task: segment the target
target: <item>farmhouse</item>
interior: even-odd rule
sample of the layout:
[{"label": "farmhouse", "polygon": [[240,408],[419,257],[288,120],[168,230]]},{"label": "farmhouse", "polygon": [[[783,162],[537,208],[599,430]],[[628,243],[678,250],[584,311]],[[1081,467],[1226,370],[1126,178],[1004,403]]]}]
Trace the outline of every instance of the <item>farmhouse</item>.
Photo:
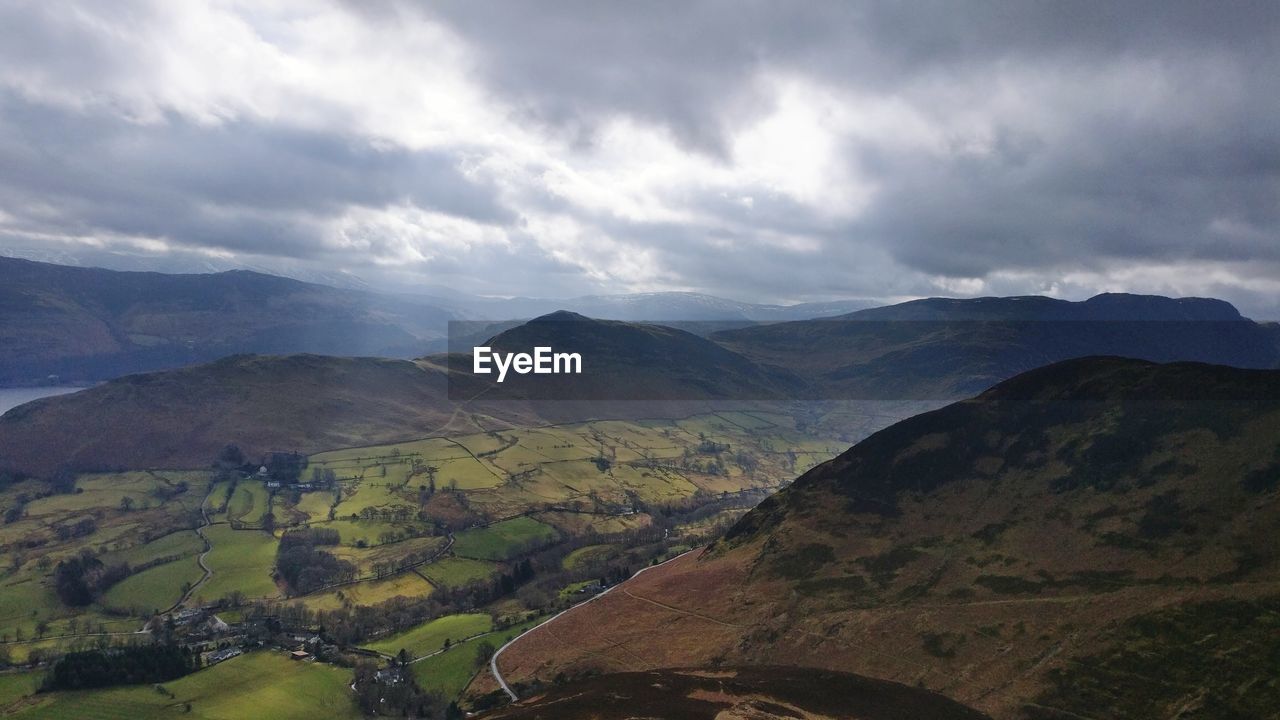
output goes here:
[{"label": "farmhouse", "polygon": [[241,648],[227,648],[209,653],[206,657],[205,662],[206,666],[210,666],[242,654]]},{"label": "farmhouse", "polygon": [[312,657],[311,653],[305,650],[300,649],[290,652],[290,658],[294,660],[310,660]]}]

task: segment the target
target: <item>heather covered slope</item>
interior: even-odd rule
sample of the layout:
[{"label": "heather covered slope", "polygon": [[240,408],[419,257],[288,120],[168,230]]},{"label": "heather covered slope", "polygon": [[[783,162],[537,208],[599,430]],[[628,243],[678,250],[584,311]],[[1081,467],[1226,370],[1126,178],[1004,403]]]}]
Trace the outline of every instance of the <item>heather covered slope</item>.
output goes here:
[{"label": "heather covered slope", "polygon": [[654,717],[666,720],[810,720],[838,719],[863,720],[982,720],[985,715],[928,691],[836,672],[779,666],[712,669],[685,669],[613,674],[589,679],[549,692],[486,717],[495,720],[642,720]]},{"label": "heather covered slope", "polygon": [[[750,513],[717,545],[646,574],[512,647],[502,657],[508,681],[594,670],[615,671],[711,664],[790,664],[840,670],[926,687],[999,717],[1215,718],[1267,716],[1258,709],[1280,707],[1280,689],[1270,668],[1279,650],[1274,599],[1280,591],[1280,373],[1191,364],[1160,365],[1110,357],[1065,362],[1019,376],[973,399],[896,424],[810,472]],[[1224,656],[1243,660],[1217,672],[1200,672]],[[1189,642],[1202,642],[1204,653],[1184,651]]]}]

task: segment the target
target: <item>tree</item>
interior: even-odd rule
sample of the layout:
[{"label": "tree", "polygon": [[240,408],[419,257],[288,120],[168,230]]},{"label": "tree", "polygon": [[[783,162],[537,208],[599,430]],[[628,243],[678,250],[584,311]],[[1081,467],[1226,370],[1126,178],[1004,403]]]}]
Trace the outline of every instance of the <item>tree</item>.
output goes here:
[{"label": "tree", "polygon": [[485,640],[480,642],[477,649],[476,662],[476,667],[483,667],[493,656],[496,650],[495,646],[489,640]]},{"label": "tree", "polygon": [[228,444],[219,451],[214,463],[216,468],[229,470],[241,467],[246,464],[246,458],[242,450],[236,444]]},{"label": "tree", "polygon": [[69,494],[74,492],[76,488],[76,477],[74,472],[68,467],[64,466],[57,470],[50,480],[50,485],[53,492],[61,494]]},{"label": "tree", "polygon": [[135,504],[135,502],[132,497],[127,495],[122,497],[119,506],[121,510],[127,512],[132,510]]}]

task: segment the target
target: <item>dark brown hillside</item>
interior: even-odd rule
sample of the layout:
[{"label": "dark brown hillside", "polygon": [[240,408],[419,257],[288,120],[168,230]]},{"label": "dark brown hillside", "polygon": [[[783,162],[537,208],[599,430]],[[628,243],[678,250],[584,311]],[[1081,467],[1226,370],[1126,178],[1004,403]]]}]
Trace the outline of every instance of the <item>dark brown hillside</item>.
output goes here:
[{"label": "dark brown hillside", "polygon": [[[718,545],[655,570],[518,643],[501,656],[508,681],[590,670],[613,671],[709,664],[790,664],[839,670],[925,687],[1001,718],[1266,718],[1258,709],[1280,707],[1280,688],[1268,664],[1280,651],[1274,612],[1280,589],[1280,372],[1096,358],[1061,363],[1008,380],[980,396],[894,425],[812,471],[750,513]],[[1240,658],[1212,673],[1204,657]],[[1213,618],[1227,612],[1240,619],[1228,627]],[[1195,642],[1210,655],[1183,651]]]},{"label": "dark brown hillside", "polygon": [[0,385],[39,383],[51,375],[73,382],[99,380],[131,373],[205,362],[236,353],[318,353],[348,356],[373,355],[412,357],[422,352],[429,339],[440,336],[451,313],[421,301],[336,288],[247,271],[177,275],[71,267],[0,257]]},{"label": "dark brown hillside", "polygon": [[[572,312],[558,311],[501,332],[484,343],[501,352],[531,352],[536,346],[549,347],[558,352],[579,353],[583,360],[579,375],[508,375],[501,385],[494,385],[495,394],[544,400],[613,401],[785,400],[805,396],[807,383],[788,371],[760,365],[716,343],[685,331],[660,325],[591,319]],[[470,355],[462,357],[463,367],[451,366],[461,372],[470,373]]]},{"label": "dark brown hillside", "polygon": [[640,720],[652,718],[667,720],[922,720],[981,720],[987,716],[931,692],[844,673],[778,666],[711,669],[686,669],[614,674],[593,678],[556,689],[486,717],[498,720]]},{"label": "dark brown hillside", "polygon": [[473,428],[473,413],[484,417],[488,412],[517,422],[523,420],[519,405],[505,402],[501,408],[473,407],[469,413],[455,413],[456,405],[449,401],[444,370],[407,361],[298,355],[294,356],[233,356],[207,365],[124,377],[80,392],[29,403],[0,416],[0,467],[45,476],[66,465],[77,469],[126,468],[198,468],[207,466],[221,447],[235,442],[251,457],[270,450],[294,450],[306,452],[424,436],[437,431]]}]

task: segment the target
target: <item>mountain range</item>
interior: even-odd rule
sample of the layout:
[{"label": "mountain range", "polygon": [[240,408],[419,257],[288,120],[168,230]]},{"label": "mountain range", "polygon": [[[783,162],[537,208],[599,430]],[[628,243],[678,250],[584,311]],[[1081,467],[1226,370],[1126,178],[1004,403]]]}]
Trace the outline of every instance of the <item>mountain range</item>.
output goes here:
[{"label": "mountain range", "polygon": [[[655,293],[591,296],[563,300],[485,298],[437,289],[440,294],[387,294],[326,277],[339,287],[242,270],[186,274],[120,271],[60,265],[0,256],[0,386],[96,382],[129,373],[182,366],[240,353],[311,353],[348,356],[386,356],[407,359],[445,350],[450,320],[507,321],[504,327],[563,308],[604,319],[743,324],[825,316],[868,306],[869,301],[843,301],[785,306],[744,303],[696,293]],[[707,332],[727,325],[702,327]]]},{"label": "mountain range", "polygon": [[1093,355],[1113,355],[1163,362],[1185,360],[1252,368],[1272,368],[1280,364],[1280,348],[1274,328],[1245,319],[1231,304],[1216,299],[1106,294],[1078,302],[1036,296],[1026,297],[958,299],[933,298],[859,311],[838,317],[726,330],[710,334],[711,339],[761,364],[784,367],[806,378],[823,398],[865,399],[956,398],[976,393],[1017,374],[1058,361]]},{"label": "mountain range", "polygon": [[319,285],[245,271],[184,275],[77,268],[0,257],[0,385],[39,383],[54,375],[59,383],[96,381],[128,373],[204,362],[237,353],[304,352],[339,355],[414,356],[428,339],[441,336],[451,313],[423,302]]},{"label": "mountain range", "polygon": [[[76,468],[204,466],[211,449],[233,441],[256,453],[284,448],[311,451],[353,443],[381,442],[428,434],[443,423],[478,417],[493,427],[540,422],[570,422],[609,417],[682,417],[705,410],[707,402],[889,401],[939,403],[977,392],[1026,370],[1064,359],[1107,354],[1156,361],[1191,360],[1265,369],[1277,365],[1277,349],[1267,328],[1240,317],[1230,305],[1211,300],[1108,296],[1080,303],[1034,298],[926,301],[857,312],[838,319],[789,322],[712,333],[706,337],[660,325],[595,320],[563,311],[503,330],[484,341],[499,350],[518,352],[542,345],[583,354],[583,375],[513,376],[500,385],[494,376],[474,376],[468,354],[442,354],[411,361],[313,356],[238,356],[175,370],[123,377],[84,391],[23,405],[0,417],[0,445],[9,448],[0,459],[8,469],[47,475],[65,464]],[[832,435],[845,436],[847,428],[829,426]]]}]

